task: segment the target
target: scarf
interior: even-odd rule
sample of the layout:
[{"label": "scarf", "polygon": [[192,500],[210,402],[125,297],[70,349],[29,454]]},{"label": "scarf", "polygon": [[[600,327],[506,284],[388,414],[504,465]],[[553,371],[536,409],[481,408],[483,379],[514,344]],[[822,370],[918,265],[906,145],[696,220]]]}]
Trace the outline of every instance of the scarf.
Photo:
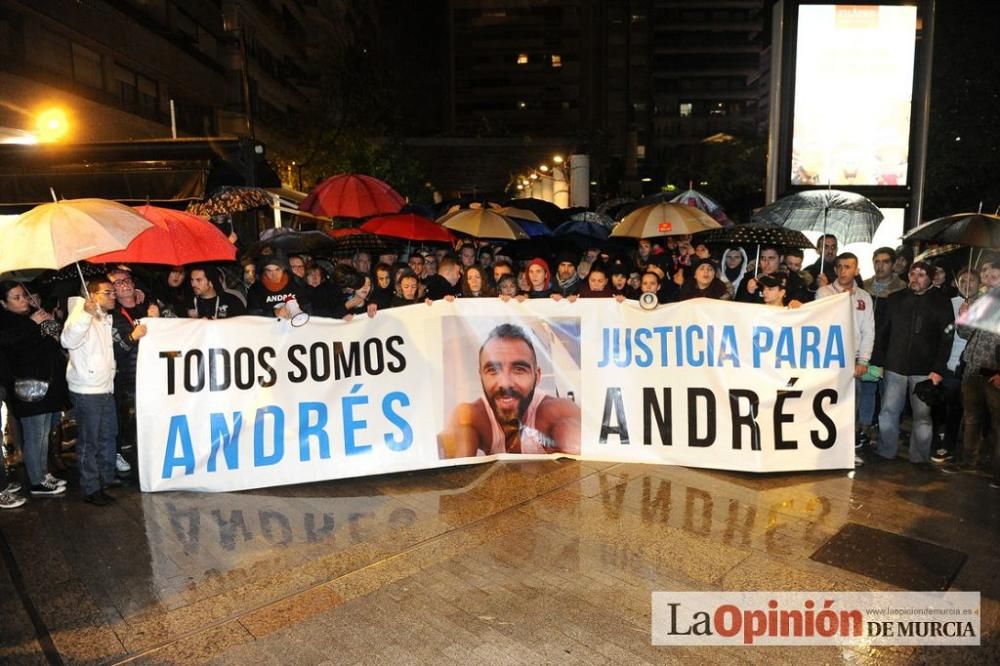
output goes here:
[{"label": "scarf", "polygon": [[266,289],[272,292],[278,292],[284,289],[289,284],[289,276],[287,272],[282,272],[282,279],[278,281],[274,281],[268,278],[266,275],[262,277],[262,281]]}]

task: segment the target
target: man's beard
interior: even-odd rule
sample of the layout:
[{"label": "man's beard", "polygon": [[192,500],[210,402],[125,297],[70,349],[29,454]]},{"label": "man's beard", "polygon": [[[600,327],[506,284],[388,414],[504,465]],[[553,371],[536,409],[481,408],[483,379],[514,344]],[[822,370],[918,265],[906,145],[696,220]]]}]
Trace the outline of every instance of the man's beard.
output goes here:
[{"label": "man's beard", "polygon": [[[511,425],[518,424],[524,415],[533,398],[535,387],[534,384],[526,396],[514,389],[508,389],[502,388],[495,390],[492,394],[488,395],[488,400],[498,422],[502,425]],[[508,408],[501,408],[496,401],[500,398],[513,398],[517,400],[516,406],[512,409]]]}]

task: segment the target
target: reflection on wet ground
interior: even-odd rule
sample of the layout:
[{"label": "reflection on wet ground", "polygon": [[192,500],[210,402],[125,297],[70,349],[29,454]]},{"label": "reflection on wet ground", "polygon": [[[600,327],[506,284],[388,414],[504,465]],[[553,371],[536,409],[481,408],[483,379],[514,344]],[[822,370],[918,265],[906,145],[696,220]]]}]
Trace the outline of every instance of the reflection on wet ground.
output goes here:
[{"label": "reflection on wet ground", "polygon": [[[809,662],[998,663],[1000,494],[977,475],[945,476],[900,462],[847,473],[749,475],[684,468],[564,461],[490,464],[231,494],[142,494],[133,489],[118,490],[119,502],[106,510],[84,505],[72,491],[69,497],[30,501],[26,508],[0,513],[5,552],[0,573],[0,662],[46,663],[46,657],[70,663],[112,663],[128,660],[155,663],[546,663],[780,662],[805,658]],[[983,648],[755,649],[661,648],[650,645],[650,592],[657,590],[847,590],[896,589],[887,583],[809,558],[849,522],[937,544],[968,555],[950,588],[983,592]],[[855,547],[854,558],[871,556]]]}]

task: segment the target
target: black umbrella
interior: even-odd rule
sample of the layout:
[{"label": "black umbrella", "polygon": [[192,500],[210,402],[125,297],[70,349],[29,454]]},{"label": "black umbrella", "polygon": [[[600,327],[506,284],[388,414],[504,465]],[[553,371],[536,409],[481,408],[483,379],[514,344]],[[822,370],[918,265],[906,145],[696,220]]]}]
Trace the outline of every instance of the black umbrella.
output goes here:
[{"label": "black umbrella", "polygon": [[533,212],[542,222],[551,228],[554,228],[566,220],[566,215],[563,209],[554,204],[541,199],[533,198],[520,198],[508,200],[504,206],[529,210]]},{"label": "black umbrella", "polygon": [[921,224],[903,236],[904,242],[918,241],[942,244],[949,243],[984,248],[1000,247],[1000,216],[981,213],[961,213],[940,218]]},{"label": "black umbrella", "polygon": [[564,242],[578,249],[584,250],[593,247],[604,247],[610,234],[609,228],[596,222],[581,220],[569,220],[556,228],[553,233],[555,240]]},{"label": "black umbrella", "polygon": [[759,260],[761,246],[773,245],[787,249],[794,248],[812,248],[813,244],[802,232],[777,225],[763,222],[758,222],[717,228],[695,234],[692,238],[692,244],[714,244],[730,246],[736,245],[745,246],[757,246],[755,265],[755,276]]},{"label": "black umbrella", "polygon": [[974,247],[985,248],[1000,247],[1000,216],[978,213],[962,213],[939,218],[920,225],[903,236],[904,242],[919,241],[923,242],[969,246],[969,269],[972,269],[972,255]]},{"label": "black umbrella", "polygon": [[752,246],[757,245],[773,245],[785,248],[798,248],[809,249],[813,248],[813,243],[802,232],[777,225],[763,222],[758,222],[719,228],[697,233],[692,236],[692,244],[702,243],[707,244]]},{"label": "black umbrella", "polygon": [[605,201],[596,207],[595,211],[609,216],[614,220],[619,220],[629,213],[642,205],[634,199],[626,197],[622,197]]},{"label": "black umbrella", "polygon": [[263,254],[265,249],[278,250],[286,254],[304,254],[324,256],[330,256],[330,252],[337,248],[337,241],[324,232],[312,230],[310,231],[290,231],[274,235],[255,244],[247,253],[252,256]]},{"label": "black umbrella", "polygon": [[350,257],[359,252],[366,252],[375,257],[382,254],[399,254],[404,246],[402,242],[395,242],[388,238],[357,230],[352,229],[351,233],[337,236],[334,240],[335,246],[328,254],[328,256],[341,258]]}]

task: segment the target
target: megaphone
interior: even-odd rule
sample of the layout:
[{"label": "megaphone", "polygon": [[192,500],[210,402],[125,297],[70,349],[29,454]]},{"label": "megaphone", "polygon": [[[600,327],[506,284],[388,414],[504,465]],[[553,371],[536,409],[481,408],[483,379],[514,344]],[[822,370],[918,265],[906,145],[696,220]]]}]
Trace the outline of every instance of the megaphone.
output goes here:
[{"label": "megaphone", "polygon": [[290,320],[293,327],[300,327],[309,322],[310,315],[302,310],[295,297],[292,297],[287,300],[285,304],[288,309],[289,314],[291,318]]},{"label": "megaphone", "polygon": [[275,304],[275,313],[277,313],[283,306],[287,311],[290,322],[293,327],[300,327],[306,324],[310,318],[309,314],[303,311],[299,305],[295,297],[291,296],[283,302]]}]

